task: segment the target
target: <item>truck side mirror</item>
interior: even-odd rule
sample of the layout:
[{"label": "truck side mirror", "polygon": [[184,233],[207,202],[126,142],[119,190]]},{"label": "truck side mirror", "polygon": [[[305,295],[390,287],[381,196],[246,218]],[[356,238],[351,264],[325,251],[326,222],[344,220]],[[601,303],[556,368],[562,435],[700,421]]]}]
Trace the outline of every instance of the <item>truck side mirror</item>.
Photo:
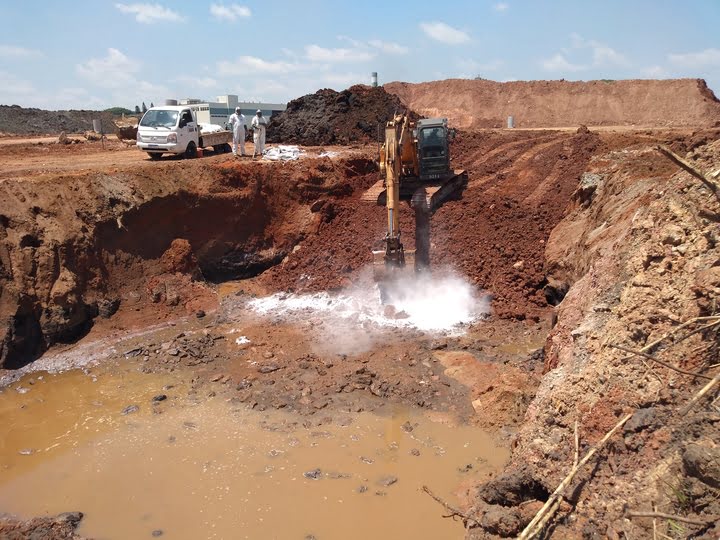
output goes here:
[{"label": "truck side mirror", "polygon": [[181,119],[179,123],[178,127],[181,128],[185,127],[187,125],[187,121],[185,119]]}]

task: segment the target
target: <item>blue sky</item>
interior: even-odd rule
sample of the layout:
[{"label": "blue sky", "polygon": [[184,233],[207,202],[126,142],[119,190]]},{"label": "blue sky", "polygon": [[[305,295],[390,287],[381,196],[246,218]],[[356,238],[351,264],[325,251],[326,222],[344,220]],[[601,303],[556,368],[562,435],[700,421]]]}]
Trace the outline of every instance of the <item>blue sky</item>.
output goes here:
[{"label": "blue sky", "polygon": [[340,90],[356,83],[369,83],[370,72],[378,71],[381,83],[396,80],[415,82],[449,78],[478,76],[499,81],[546,79],[588,80],[603,79],[701,77],[720,95],[720,0],[558,0],[426,1],[402,2],[359,0],[352,2],[315,0],[226,2],[161,0],[156,2],[77,0],[71,2],[6,0],[2,9],[4,33],[0,37],[0,103],[53,109],[148,105],[168,97],[208,97],[238,93],[242,99],[281,102],[327,87]]}]

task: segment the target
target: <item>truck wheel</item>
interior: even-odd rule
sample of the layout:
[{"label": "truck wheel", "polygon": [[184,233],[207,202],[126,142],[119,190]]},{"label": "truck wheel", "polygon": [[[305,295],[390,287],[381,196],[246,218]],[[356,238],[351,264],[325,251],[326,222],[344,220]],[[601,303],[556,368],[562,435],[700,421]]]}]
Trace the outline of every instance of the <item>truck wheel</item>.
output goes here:
[{"label": "truck wheel", "polygon": [[148,156],[149,156],[151,160],[158,160],[162,157],[162,153],[154,152],[148,152]]},{"label": "truck wheel", "polygon": [[225,149],[224,145],[216,145],[212,147],[215,154],[220,154],[225,153]]},{"label": "truck wheel", "polygon": [[186,148],[184,155],[187,158],[193,158],[197,157],[197,148],[195,143],[191,141],[192,142],[189,142]]}]

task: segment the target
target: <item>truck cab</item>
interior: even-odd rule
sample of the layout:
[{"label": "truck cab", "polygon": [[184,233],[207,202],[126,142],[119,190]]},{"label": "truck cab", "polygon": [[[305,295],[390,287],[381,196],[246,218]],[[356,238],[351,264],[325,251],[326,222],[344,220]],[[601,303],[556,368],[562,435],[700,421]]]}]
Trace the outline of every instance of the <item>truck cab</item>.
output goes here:
[{"label": "truck cab", "polygon": [[419,172],[420,180],[434,180],[444,178],[451,174],[449,154],[449,142],[450,134],[447,124],[447,118],[434,118],[432,119],[422,119],[417,121],[415,137],[417,142]]},{"label": "truck cab", "polygon": [[137,139],[137,146],[148,153],[152,159],[157,159],[164,153],[183,154],[189,157],[195,157],[199,145],[199,127],[193,111],[187,106],[166,106],[164,107],[153,107],[144,114],[138,126]]}]

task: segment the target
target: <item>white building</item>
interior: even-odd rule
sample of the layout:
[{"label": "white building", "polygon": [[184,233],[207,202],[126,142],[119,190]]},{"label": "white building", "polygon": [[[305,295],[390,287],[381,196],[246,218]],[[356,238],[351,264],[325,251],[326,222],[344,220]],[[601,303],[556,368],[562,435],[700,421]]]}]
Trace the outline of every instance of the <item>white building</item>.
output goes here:
[{"label": "white building", "polygon": [[240,102],[237,95],[225,95],[223,96],[218,96],[216,102],[204,102],[198,99],[190,98],[179,100],[179,105],[189,105],[196,115],[199,122],[225,126],[231,114],[235,113],[235,108],[239,106],[246,120],[246,124],[250,126],[251,119],[259,108],[268,120],[275,113],[284,111],[287,104],[250,102]]}]

